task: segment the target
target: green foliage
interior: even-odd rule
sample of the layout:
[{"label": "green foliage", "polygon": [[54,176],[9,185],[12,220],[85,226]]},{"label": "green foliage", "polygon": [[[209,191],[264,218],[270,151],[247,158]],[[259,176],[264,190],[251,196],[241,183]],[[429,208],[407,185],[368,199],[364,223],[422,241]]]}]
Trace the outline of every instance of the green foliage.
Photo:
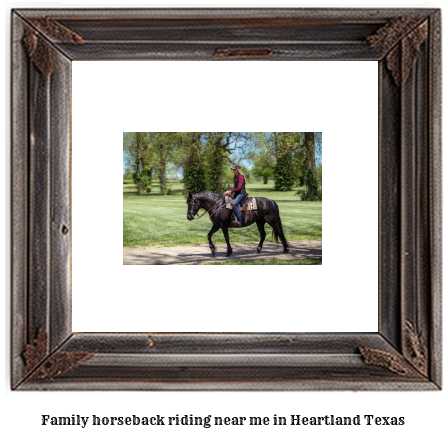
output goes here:
[{"label": "green foliage", "polygon": [[123,176],[123,180],[131,180],[132,176],[132,170],[130,168],[126,168],[124,173]]},{"label": "green foliage", "polygon": [[320,187],[322,186],[322,164],[319,164],[316,168],[316,176],[317,182]]},{"label": "green foliage", "polygon": [[303,196],[304,198],[307,194],[307,189],[304,187],[299,187],[295,194],[299,196],[301,200],[303,200]]},{"label": "green foliage", "polygon": [[301,196],[301,200],[314,201],[322,201],[322,187],[318,183],[318,179],[317,181],[316,175],[313,174],[311,170],[304,168],[303,170],[303,174],[306,179],[307,189],[304,195]]},{"label": "green foliage", "polygon": [[249,169],[246,166],[242,165],[241,167],[242,171],[244,174],[246,182],[246,184],[249,184],[250,182],[251,177],[251,173]]},{"label": "green foliage", "polygon": [[206,190],[205,168],[198,163],[194,163],[184,168],[184,176],[183,180],[184,186],[184,195],[188,197],[188,192],[195,193]]},{"label": "green foliage", "polygon": [[141,172],[137,165],[133,175],[133,180],[136,186],[138,194],[146,193],[150,193],[151,189],[150,186],[151,184],[152,168],[143,168]]},{"label": "green foliage", "polygon": [[292,159],[290,155],[284,155],[277,161],[274,172],[275,190],[280,191],[288,191],[292,189],[294,183],[292,171]]},{"label": "green foliage", "polygon": [[214,148],[210,147],[211,151],[209,151],[206,157],[206,190],[216,193],[220,190],[218,190],[219,170],[218,171],[219,164],[219,151],[214,150]]},{"label": "green foliage", "polygon": [[262,178],[264,184],[268,184],[268,179],[273,177],[274,175],[275,164],[273,159],[268,153],[264,153],[255,159],[253,168],[252,169],[252,173],[254,176]]},{"label": "green foliage", "polygon": [[134,181],[132,180],[123,180],[123,184],[134,184]]},{"label": "green foliage", "polygon": [[[167,183],[172,183],[181,177],[189,191],[207,190],[222,193],[233,186],[233,173],[229,168],[231,162],[241,164],[247,182],[252,184],[255,178],[261,178],[266,185],[271,178],[275,179],[275,189],[280,191],[289,190],[298,182],[305,183],[307,179],[303,172],[304,165],[313,171],[321,193],[321,169],[315,170],[315,150],[321,160],[321,133],[287,132],[269,132],[265,133],[241,132],[124,132],[123,137],[123,157],[126,166],[123,179],[130,180],[135,176],[139,193],[147,193],[151,182],[147,174],[148,168],[161,186],[162,193],[166,194],[168,190]],[[251,160],[250,169],[242,165]]]}]

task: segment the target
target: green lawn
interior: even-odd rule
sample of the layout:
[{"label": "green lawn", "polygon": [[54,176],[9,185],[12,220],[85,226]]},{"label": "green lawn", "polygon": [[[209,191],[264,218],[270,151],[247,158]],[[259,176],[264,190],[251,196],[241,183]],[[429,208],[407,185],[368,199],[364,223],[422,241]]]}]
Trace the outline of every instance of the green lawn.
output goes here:
[{"label": "green lawn", "polygon": [[[199,245],[207,242],[207,235],[212,226],[207,214],[199,220],[188,221],[186,217],[187,211],[186,199],[182,196],[183,184],[171,184],[171,194],[167,196],[160,196],[159,185],[153,184],[151,194],[138,195],[134,184],[123,184],[123,247],[154,246]],[[273,190],[273,181],[269,181],[268,186],[261,183],[247,184],[247,191],[250,196],[271,198],[278,203],[282,223],[286,238],[290,240],[317,240],[322,238],[322,202],[300,201],[299,196],[295,195],[296,190],[285,192],[278,192]],[[259,234],[255,224],[246,228],[229,230],[231,242],[259,242]],[[220,229],[213,237],[213,243],[226,243]],[[266,224],[267,241],[271,240],[271,228]],[[199,215],[205,211],[201,210]]]}]

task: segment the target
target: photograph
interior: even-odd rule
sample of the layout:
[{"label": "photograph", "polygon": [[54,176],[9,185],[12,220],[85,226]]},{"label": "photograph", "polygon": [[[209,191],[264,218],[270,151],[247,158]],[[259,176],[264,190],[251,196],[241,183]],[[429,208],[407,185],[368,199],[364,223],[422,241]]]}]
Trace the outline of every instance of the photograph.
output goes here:
[{"label": "photograph", "polygon": [[322,265],[322,132],[124,132],[123,137],[123,264],[128,265],[210,264],[227,265]]}]

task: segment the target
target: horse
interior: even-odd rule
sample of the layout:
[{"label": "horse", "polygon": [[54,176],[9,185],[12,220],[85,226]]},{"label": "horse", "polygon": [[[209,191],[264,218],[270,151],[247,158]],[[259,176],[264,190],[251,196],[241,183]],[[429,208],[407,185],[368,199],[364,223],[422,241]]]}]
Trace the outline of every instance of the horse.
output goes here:
[{"label": "horse", "polygon": [[[231,226],[233,210],[225,208],[225,196],[215,193],[206,191],[202,191],[192,195],[190,192],[186,202],[188,206],[187,215],[188,220],[200,219],[205,213],[209,213],[211,221],[213,225],[208,234],[209,245],[213,258],[216,253],[216,248],[211,239],[214,233],[222,229],[227,246],[227,251],[224,257],[230,257],[233,251],[230,244],[228,230]],[[275,201],[262,197],[256,197],[257,210],[251,210],[251,217],[245,218],[249,211],[242,212],[242,227],[246,227],[256,223],[260,234],[260,241],[256,250],[257,254],[261,253],[266,234],[264,227],[266,223],[270,225],[276,242],[280,239],[285,253],[289,252],[288,244],[284,234],[281,222],[278,205]],[[199,217],[195,218],[200,208],[208,210]]]}]

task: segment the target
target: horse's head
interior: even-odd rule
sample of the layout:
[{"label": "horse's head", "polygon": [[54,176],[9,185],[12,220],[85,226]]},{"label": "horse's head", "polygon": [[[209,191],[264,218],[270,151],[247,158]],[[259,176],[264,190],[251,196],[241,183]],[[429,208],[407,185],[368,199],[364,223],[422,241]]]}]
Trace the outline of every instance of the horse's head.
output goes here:
[{"label": "horse's head", "polygon": [[187,217],[188,220],[193,220],[198,211],[201,207],[199,202],[189,191],[189,195],[186,202],[188,206]]}]

